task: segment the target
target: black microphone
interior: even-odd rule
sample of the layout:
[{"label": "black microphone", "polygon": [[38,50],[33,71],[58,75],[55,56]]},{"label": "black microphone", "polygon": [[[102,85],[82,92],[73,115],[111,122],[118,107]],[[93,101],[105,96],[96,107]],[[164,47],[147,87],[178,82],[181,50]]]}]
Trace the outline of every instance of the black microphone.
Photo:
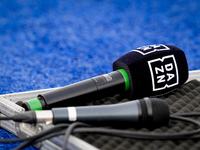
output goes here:
[{"label": "black microphone", "polygon": [[134,98],[139,98],[164,94],[169,92],[175,89],[186,82],[188,78],[188,66],[185,54],[182,50],[174,46],[168,45],[158,44],[160,45],[151,45],[138,48],[124,55],[118,59],[113,63],[113,70],[116,70],[122,68],[126,71],[129,77],[130,82],[129,97]]},{"label": "black microphone", "polygon": [[134,99],[163,94],[171,91],[175,89],[186,82],[188,78],[188,67],[186,58],[184,52],[180,49],[174,46],[168,45],[158,44],[160,45],[151,45],[138,48],[129,52],[118,59],[113,63],[113,72],[99,76],[76,83],[60,88],[44,93],[39,94],[36,99],[29,100],[25,102],[17,102],[17,104],[21,104],[26,110],[41,110],[49,108],[74,105],[80,105],[93,100],[115,95],[116,94],[124,94],[128,97]]},{"label": "black microphone", "polygon": [[107,105],[89,106],[67,107],[58,108],[54,108],[51,110],[34,111],[30,111],[20,114],[15,115],[12,117],[14,121],[21,121],[31,123],[44,123],[49,124],[68,123],[77,121],[81,122],[90,123],[99,123],[103,122],[107,124],[107,125],[115,123],[119,123],[133,125],[155,126],[164,125],[168,123],[169,119],[169,108],[167,102],[163,100],[155,98],[146,98],[137,100],[116,104]]}]

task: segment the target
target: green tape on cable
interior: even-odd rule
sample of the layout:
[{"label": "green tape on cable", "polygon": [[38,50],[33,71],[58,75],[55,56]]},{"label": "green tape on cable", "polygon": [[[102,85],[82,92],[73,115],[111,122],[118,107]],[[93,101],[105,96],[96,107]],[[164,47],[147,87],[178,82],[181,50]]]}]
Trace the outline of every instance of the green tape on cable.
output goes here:
[{"label": "green tape on cable", "polygon": [[42,110],[42,106],[39,100],[40,99],[35,98],[33,99],[32,99],[26,102],[29,104],[29,105],[31,109],[31,111],[40,110]]},{"label": "green tape on cable", "polygon": [[121,73],[124,78],[125,82],[125,91],[127,91],[130,87],[130,82],[127,72],[123,69],[121,69],[117,70]]}]

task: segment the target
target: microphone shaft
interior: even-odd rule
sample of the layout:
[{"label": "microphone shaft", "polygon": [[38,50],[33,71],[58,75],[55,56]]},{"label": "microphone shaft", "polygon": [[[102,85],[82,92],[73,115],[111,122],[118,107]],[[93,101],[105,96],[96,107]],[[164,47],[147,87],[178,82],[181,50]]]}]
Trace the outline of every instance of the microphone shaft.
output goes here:
[{"label": "microphone shaft", "polygon": [[86,102],[91,101],[95,99],[99,99],[104,97],[111,96],[118,93],[123,93],[129,89],[129,85],[130,85],[128,76],[124,69],[119,69],[119,70],[106,74],[89,79],[76,83],[54,90],[41,94],[39,94],[37,98],[27,101],[21,105],[27,110],[40,110],[48,108],[59,107],[74,105],[80,105],[85,103]]},{"label": "microphone shaft", "polygon": [[85,122],[138,122],[139,120],[141,110],[139,102],[139,100],[137,100],[135,101],[129,102],[111,105],[97,106],[91,106],[83,107],[85,106],[73,107],[53,108],[52,110],[54,118],[53,117],[53,122],[54,124],[66,122],[72,122],[76,121]]},{"label": "microphone shaft", "polygon": [[[103,96],[111,96],[116,93],[121,93],[125,91],[125,83],[124,79],[122,75],[119,71],[115,71],[108,74],[103,75],[72,84],[52,91],[41,94],[38,96],[44,98],[49,107],[52,103],[55,108],[55,104],[60,105],[58,103],[62,101],[66,104],[65,106],[69,105],[69,104],[75,100],[77,104],[84,103],[82,102],[87,101],[93,97],[95,97],[95,99],[99,99]],[[63,106],[63,102],[62,105],[60,106]]]},{"label": "microphone shaft", "polygon": [[134,123],[138,123],[141,121],[142,113],[142,107],[139,99],[134,101],[123,103],[107,105],[89,106],[68,107],[54,108],[50,109],[52,110],[33,111],[29,111],[22,114],[18,114],[13,117],[15,121],[19,121],[21,118],[21,121],[29,123],[44,123],[49,124],[68,123],[77,121],[90,123],[101,122],[112,123],[117,122]]}]

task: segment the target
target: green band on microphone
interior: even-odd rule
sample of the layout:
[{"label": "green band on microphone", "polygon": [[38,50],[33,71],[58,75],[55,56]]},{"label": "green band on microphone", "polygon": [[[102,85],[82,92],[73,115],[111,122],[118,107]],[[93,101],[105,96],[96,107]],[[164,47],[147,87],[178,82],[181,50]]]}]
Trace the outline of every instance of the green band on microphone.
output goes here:
[{"label": "green band on microphone", "polygon": [[121,69],[117,70],[121,73],[124,78],[125,82],[125,91],[127,91],[130,87],[130,82],[127,72],[123,69]]},{"label": "green band on microphone", "polygon": [[42,110],[42,106],[39,100],[40,99],[35,98],[33,99],[27,101],[27,102],[31,109],[31,111],[40,110]]}]

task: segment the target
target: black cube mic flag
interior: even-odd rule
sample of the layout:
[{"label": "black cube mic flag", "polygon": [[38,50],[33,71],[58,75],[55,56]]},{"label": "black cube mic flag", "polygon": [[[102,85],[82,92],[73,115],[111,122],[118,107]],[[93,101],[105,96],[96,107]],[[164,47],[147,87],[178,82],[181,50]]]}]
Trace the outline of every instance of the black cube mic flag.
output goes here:
[{"label": "black cube mic flag", "polygon": [[158,95],[166,93],[171,91],[175,89],[186,82],[188,78],[188,67],[186,58],[184,52],[180,49],[174,46],[168,45],[158,44],[160,45],[151,45],[138,48],[129,52],[118,59],[113,63],[113,72],[95,77],[57,89],[44,93],[39,94],[36,98],[29,100],[25,102],[16,102],[27,110],[41,110],[54,107],[65,107],[71,105],[76,105],[81,104],[84,102],[88,102],[92,97],[96,99],[102,98],[116,94],[122,94],[127,93],[127,97],[134,99],[145,97]]},{"label": "black cube mic flag", "polygon": [[186,58],[184,52],[180,49],[174,46],[168,45],[158,44],[160,45],[151,45],[138,48],[129,52],[118,59],[113,63],[113,70],[116,70],[122,68],[126,71],[129,77],[130,83],[129,97],[134,98],[141,98],[147,96],[151,96],[163,94],[171,91],[183,84],[187,81],[188,77],[188,66]]}]

